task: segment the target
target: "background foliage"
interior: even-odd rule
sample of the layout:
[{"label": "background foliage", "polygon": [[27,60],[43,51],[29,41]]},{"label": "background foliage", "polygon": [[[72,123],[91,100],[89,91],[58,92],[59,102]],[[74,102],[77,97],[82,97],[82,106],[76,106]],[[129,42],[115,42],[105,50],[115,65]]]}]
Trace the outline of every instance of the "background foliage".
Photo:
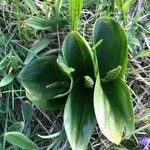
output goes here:
[{"label": "background foliage", "polygon": [[[8,131],[17,131],[21,132],[35,143],[42,149],[64,149],[69,150],[69,144],[63,129],[64,129],[62,122],[62,110],[48,113],[36,107],[28,101],[25,95],[25,91],[21,86],[18,74],[22,67],[36,57],[53,53],[58,54],[62,46],[62,42],[69,31],[68,10],[68,4],[66,0],[45,0],[41,1],[37,0],[0,0],[0,149],[4,150],[15,149],[15,150],[20,149],[6,142],[6,139],[2,136]],[[110,16],[121,23],[124,28],[125,28],[129,43],[128,46],[129,52],[128,56],[129,60],[128,67],[128,71],[126,77],[129,85],[131,89],[136,118],[136,128],[131,138],[123,141],[118,147],[110,143],[101,133],[98,127],[96,127],[90,141],[89,149],[117,149],[121,148],[130,150],[135,149],[142,149],[147,145],[140,145],[139,141],[141,138],[150,136],[150,58],[150,1],[148,0],[97,0],[84,0],[83,8],[79,24],[79,31],[92,46],[92,32],[93,24],[98,17],[102,16]]]}]

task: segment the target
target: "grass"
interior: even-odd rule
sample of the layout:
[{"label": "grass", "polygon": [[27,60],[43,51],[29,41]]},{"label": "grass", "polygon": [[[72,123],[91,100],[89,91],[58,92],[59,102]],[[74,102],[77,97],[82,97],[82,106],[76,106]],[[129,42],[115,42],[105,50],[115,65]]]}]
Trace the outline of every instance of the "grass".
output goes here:
[{"label": "grass", "polygon": [[[57,53],[61,50],[62,42],[69,30],[68,11],[67,1],[63,1],[61,9],[59,4],[55,5],[54,1],[47,0],[41,2],[37,1],[31,1],[34,3],[29,3],[29,0],[1,0],[0,3],[0,149],[5,150],[19,150],[19,148],[13,146],[6,142],[2,135],[8,131],[13,130],[17,130],[22,132],[41,147],[41,150],[47,149],[58,150],[66,150],[70,149],[64,130],[62,118],[63,111],[59,110],[57,111],[47,112],[36,107],[28,101],[25,95],[25,91],[21,85],[20,81],[17,76],[19,72],[24,65],[25,60],[29,61],[35,57],[52,53]],[[94,21],[100,16],[111,16],[120,22],[124,27],[126,31],[128,39],[129,56],[128,71],[126,76],[128,84],[131,89],[133,102],[135,111],[136,121],[135,130],[131,138],[127,140],[123,140],[121,144],[118,146],[111,144],[102,134],[97,126],[91,138],[89,149],[97,150],[98,149],[127,149],[131,150],[142,149],[145,147],[140,145],[138,141],[141,137],[150,136],[150,57],[150,4],[149,0],[140,0],[130,1],[133,3],[126,3],[126,5],[122,5],[118,3],[114,6],[114,1],[108,0],[97,1],[97,5],[92,1],[85,0],[84,8],[80,19],[79,28],[80,33],[92,44],[92,29]],[[39,135],[49,135],[60,132],[59,136],[55,135],[53,138],[37,136]],[[44,41],[48,39],[48,43]]]}]

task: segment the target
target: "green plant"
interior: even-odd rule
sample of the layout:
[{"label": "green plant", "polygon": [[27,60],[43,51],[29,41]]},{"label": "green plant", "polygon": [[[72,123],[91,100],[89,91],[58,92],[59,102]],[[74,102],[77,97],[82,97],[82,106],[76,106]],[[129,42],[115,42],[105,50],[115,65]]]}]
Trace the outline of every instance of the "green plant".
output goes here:
[{"label": "green plant", "polygon": [[125,128],[126,137],[132,134],[134,127],[134,117],[130,94],[128,87],[124,81],[124,76],[126,71],[127,59],[127,39],[124,31],[120,24],[109,18],[99,18],[95,23],[93,31],[93,37],[94,49],[90,48],[88,42],[77,32],[77,25],[82,4],[82,1],[71,1],[69,1],[70,11],[70,22],[71,32],[66,37],[63,43],[62,50],[62,55],[57,56],[53,55],[47,56],[34,60],[26,65],[19,74],[22,84],[26,90],[27,96],[35,105],[44,109],[52,110],[64,107],[64,124],[66,133],[71,146],[73,150],[85,150],[89,141],[97,120],[99,126],[103,134],[112,142],[116,144],[120,143]]}]

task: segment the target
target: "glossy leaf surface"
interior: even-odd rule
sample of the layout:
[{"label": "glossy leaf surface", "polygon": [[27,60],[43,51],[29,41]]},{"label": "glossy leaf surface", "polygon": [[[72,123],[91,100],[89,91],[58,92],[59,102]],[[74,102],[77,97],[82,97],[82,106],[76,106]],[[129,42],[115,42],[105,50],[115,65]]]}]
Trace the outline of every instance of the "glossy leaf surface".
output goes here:
[{"label": "glossy leaf surface", "polygon": [[57,57],[55,56],[47,56],[33,61],[24,67],[20,73],[19,76],[22,81],[23,85],[26,90],[36,101],[41,100],[45,100],[53,98],[60,97],[67,94],[67,93],[70,88],[71,80],[68,74],[62,71],[57,63]]},{"label": "glossy leaf surface", "polygon": [[64,112],[64,124],[66,133],[71,146],[73,150],[85,150],[87,146],[94,127],[95,125],[95,117],[93,107],[93,89],[89,89],[84,87],[82,81],[81,82],[80,80],[75,83],[71,92],[68,97]]},{"label": "glossy leaf surface", "polygon": [[123,29],[120,25],[120,24],[116,22],[112,19],[108,18],[99,18],[96,22],[94,28],[94,43],[96,43],[101,40],[103,40],[101,44],[96,48],[96,52],[99,70],[101,78],[104,78],[109,71],[121,65],[122,69],[120,73],[120,77],[123,77],[125,73],[126,69],[127,61],[127,41],[125,33]]},{"label": "glossy leaf surface", "polygon": [[92,77],[93,79],[94,75],[94,64],[93,64],[91,48],[90,47],[83,37],[78,33],[76,32],[70,32],[65,39],[63,44],[62,51],[64,58],[64,60],[68,66],[73,68],[76,70],[73,73],[74,77],[76,78],[82,76],[88,75]]},{"label": "glossy leaf surface", "polygon": [[100,79],[98,75],[96,82],[94,94],[94,107],[96,116],[98,123],[99,126],[103,134],[112,142],[116,144],[119,144],[121,140],[124,129],[125,126],[126,128],[126,135],[130,135],[132,133],[134,125],[134,120],[133,111],[130,94],[128,88],[124,82],[123,83],[122,79],[118,78],[108,84],[100,85]]}]

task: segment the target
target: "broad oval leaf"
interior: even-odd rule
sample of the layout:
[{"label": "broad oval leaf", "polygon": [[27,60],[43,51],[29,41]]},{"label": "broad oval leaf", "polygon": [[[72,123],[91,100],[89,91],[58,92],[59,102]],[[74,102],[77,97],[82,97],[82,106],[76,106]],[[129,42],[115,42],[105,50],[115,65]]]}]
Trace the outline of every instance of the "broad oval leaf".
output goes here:
[{"label": "broad oval leaf", "polygon": [[119,66],[123,67],[122,68],[120,73],[120,77],[123,77],[126,71],[127,61],[127,39],[124,31],[120,24],[114,21],[113,19],[109,18],[99,18],[96,22],[94,28],[94,43],[96,43],[101,40],[103,40],[101,44],[95,48],[98,63],[99,71],[101,77],[104,78],[109,71]]},{"label": "broad oval leaf", "polygon": [[72,81],[70,77],[67,73],[62,71],[57,62],[57,56],[47,56],[33,61],[24,67],[21,71],[19,75],[23,85],[27,92],[29,94],[37,101],[41,100],[45,100],[63,96],[67,94],[70,89],[70,87],[72,83]]},{"label": "broad oval leaf", "polygon": [[63,43],[62,51],[64,58],[65,63],[70,67],[75,69],[74,73],[73,71],[73,76],[76,78],[80,76],[83,76],[88,75],[93,78],[94,78],[94,65],[92,56],[92,52],[90,47],[83,37],[78,33],[76,32],[70,32],[66,37]]},{"label": "broad oval leaf", "polygon": [[117,78],[117,79],[113,81],[108,84],[100,85],[100,81],[99,74],[97,77],[94,94],[94,107],[97,120],[99,126],[103,134],[112,142],[116,144],[119,144],[121,140],[124,129],[125,129],[126,133],[126,135],[130,135],[133,131],[134,127],[134,118],[133,111],[130,94],[127,85],[123,82],[121,78]]},{"label": "broad oval leaf", "polygon": [[34,150],[38,149],[36,144],[26,137],[26,136],[19,132],[6,132],[4,136],[7,141],[16,146],[21,147],[19,148],[30,150],[28,149],[33,150]]},{"label": "broad oval leaf", "polygon": [[93,89],[89,89],[83,86],[83,84],[81,80],[78,80],[74,85],[68,97],[64,112],[64,124],[66,133],[71,146],[73,150],[84,150],[86,149],[92,133],[95,126],[95,116],[93,106]]}]

